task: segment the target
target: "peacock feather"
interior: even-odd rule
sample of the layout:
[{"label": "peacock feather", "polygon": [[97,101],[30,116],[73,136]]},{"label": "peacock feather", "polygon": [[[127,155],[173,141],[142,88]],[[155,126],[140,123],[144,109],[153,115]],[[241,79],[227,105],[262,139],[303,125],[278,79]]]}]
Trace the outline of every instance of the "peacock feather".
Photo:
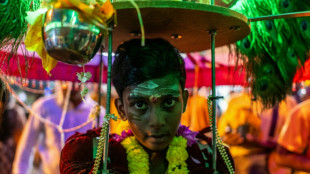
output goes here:
[{"label": "peacock feather", "polygon": [[11,57],[15,55],[20,44],[23,40],[28,28],[25,18],[27,16],[26,12],[34,10],[40,7],[40,0],[0,0],[0,19],[1,17],[0,26],[0,49],[8,53],[8,54],[1,56],[1,61],[9,62]]},{"label": "peacock feather", "polygon": [[[265,21],[251,22],[251,33],[244,39],[236,43],[236,51],[239,59],[243,59],[246,68],[247,68],[249,83],[251,86],[253,95],[262,101],[263,104],[268,107],[284,99],[286,95],[291,92],[294,76],[298,68],[301,68],[309,57],[310,43],[310,17],[304,17],[302,18],[278,19]],[[249,18],[270,15],[310,10],[310,0],[240,0],[231,8],[243,14]]]}]

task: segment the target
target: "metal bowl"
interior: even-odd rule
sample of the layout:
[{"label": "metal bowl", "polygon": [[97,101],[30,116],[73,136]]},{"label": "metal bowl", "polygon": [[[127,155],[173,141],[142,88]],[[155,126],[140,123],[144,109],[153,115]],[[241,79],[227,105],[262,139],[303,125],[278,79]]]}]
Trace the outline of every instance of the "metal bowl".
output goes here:
[{"label": "metal bowl", "polygon": [[80,65],[87,63],[91,60],[98,50],[103,39],[103,35],[98,27],[80,20],[80,15],[77,11],[70,9],[51,9],[45,13],[44,21],[42,31],[45,48],[48,54],[52,57],[58,60],[69,64]]}]

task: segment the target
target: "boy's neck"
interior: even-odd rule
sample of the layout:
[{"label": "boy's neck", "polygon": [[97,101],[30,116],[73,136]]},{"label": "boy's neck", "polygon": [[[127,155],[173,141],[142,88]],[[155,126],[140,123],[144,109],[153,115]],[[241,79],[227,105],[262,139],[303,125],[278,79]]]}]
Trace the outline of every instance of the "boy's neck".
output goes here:
[{"label": "boy's neck", "polygon": [[150,174],[158,174],[165,173],[165,172],[168,167],[168,161],[166,159],[167,147],[166,149],[159,151],[154,151],[147,149],[146,150],[149,156],[149,166]]},{"label": "boy's neck", "polygon": [[167,168],[168,168],[168,163],[166,159],[166,151],[162,151],[158,152],[152,152],[149,156],[150,161],[149,159],[150,164],[149,168],[150,170],[150,174],[158,174],[165,173]]}]

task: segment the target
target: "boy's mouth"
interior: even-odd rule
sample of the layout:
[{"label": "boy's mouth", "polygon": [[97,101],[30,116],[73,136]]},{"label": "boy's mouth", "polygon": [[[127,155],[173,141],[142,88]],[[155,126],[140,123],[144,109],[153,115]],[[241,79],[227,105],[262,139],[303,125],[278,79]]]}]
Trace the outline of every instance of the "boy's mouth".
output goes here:
[{"label": "boy's mouth", "polygon": [[150,135],[149,138],[152,142],[157,143],[162,143],[168,140],[169,139],[169,135],[167,134],[153,134],[155,135]]}]

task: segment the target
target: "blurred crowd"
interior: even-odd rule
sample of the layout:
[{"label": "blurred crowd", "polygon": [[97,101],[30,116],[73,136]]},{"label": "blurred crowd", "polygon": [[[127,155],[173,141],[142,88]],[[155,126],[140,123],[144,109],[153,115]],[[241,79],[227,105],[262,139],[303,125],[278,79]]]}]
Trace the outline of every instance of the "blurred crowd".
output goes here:
[{"label": "blurred crowd", "polygon": [[[45,95],[35,100],[30,108],[24,105],[24,109],[14,101],[7,87],[2,83],[1,87],[2,95],[0,124],[1,122],[0,137],[0,174],[8,174],[12,173],[17,174],[37,174],[35,173],[55,174],[59,173],[59,162],[61,150],[66,140],[71,136],[77,132],[85,132],[97,125],[96,120],[102,120],[106,110],[102,107],[98,107],[97,103],[88,95],[84,96],[84,102],[81,93],[81,86],[70,82],[55,82],[55,92],[50,95]],[[25,111],[29,114],[26,116]],[[101,119],[97,119],[100,115]]]},{"label": "blurred crowd", "polygon": [[[310,109],[309,90],[305,89],[303,93],[299,93],[301,89],[296,89],[294,94],[287,96],[285,100],[268,109],[264,108],[261,103],[253,98],[248,91],[244,90],[230,93],[223,98],[227,108],[217,105],[216,115],[218,131],[225,145],[229,148],[234,160],[236,174],[294,174],[310,173]],[[77,131],[82,132],[101,124],[95,122],[102,119],[105,113],[106,99],[104,94],[101,100],[101,109],[94,118],[92,113],[99,97],[96,91],[86,96],[84,103],[80,94],[80,87],[70,83],[58,82],[55,86],[55,94],[41,97],[33,103],[30,112],[17,103],[8,90],[1,83],[0,122],[0,174],[16,174],[57,173],[59,166],[59,156],[65,140]],[[186,111],[181,118],[181,123],[194,131],[205,130],[205,133],[211,135],[208,102],[209,90],[203,89],[191,89]],[[117,133],[124,129],[122,121],[112,121],[110,125],[110,133]],[[114,105],[117,95],[112,90],[111,107],[111,113],[118,115]],[[99,115],[101,119],[95,117]]]}]

